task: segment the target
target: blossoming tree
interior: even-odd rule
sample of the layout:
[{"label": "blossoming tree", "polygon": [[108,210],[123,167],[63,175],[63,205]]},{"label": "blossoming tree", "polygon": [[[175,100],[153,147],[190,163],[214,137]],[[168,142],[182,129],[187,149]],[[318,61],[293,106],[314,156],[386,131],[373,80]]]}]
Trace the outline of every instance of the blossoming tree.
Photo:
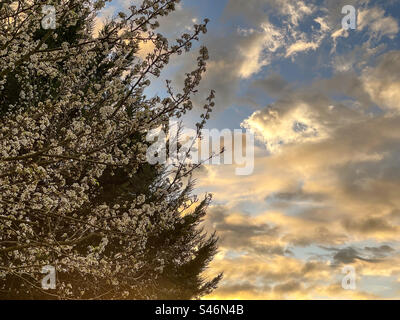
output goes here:
[{"label": "blossoming tree", "polygon": [[[146,158],[147,146],[146,133],[161,126],[166,129],[169,118],[179,118],[193,107],[192,98],[206,69],[207,49],[201,46],[196,69],[187,74],[181,91],[175,92],[168,80],[164,96],[147,97],[144,93],[172,57],[189,51],[201,33],[205,33],[207,22],[193,26],[191,33],[185,33],[173,43],[157,32],[158,20],[173,11],[178,0],[145,0],[105,24],[97,35],[92,32],[94,19],[106,1],[76,0],[25,0],[0,3],[0,298],[81,299],[185,299],[198,298],[212,291],[217,285],[222,275],[207,280],[202,273],[215,254],[217,247],[216,235],[207,235],[199,226],[210,202],[210,194],[200,201],[192,193],[193,182],[191,176],[196,166],[184,161],[168,166],[161,164],[151,165]],[[53,266],[56,271],[56,288],[46,290],[41,286],[43,266]],[[43,5],[52,5],[55,9],[56,29],[43,28]],[[207,119],[214,104],[212,91],[205,104],[202,119]],[[143,43],[151,44],[152,51],[145,56],[138,55]],[[202,120],[197,125],[199,132],[206,121]]]}]

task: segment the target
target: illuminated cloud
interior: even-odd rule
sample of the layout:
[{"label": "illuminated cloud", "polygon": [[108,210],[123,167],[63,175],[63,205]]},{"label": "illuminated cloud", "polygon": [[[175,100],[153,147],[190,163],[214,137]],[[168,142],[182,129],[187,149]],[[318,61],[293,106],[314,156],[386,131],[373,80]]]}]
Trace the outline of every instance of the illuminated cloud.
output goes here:
[{"label": "illuminated cloud", "polygon": [[242,63],[239,69],[239,77],[247,78],[260,71],[262,67],[268,65],[272,59],[271,55],[284,44],[284,37],[279,29],[278,29],[269,23],[265,22],[260,27],[262,31],[242,32],[247,37],[251,36],[253,38],[248,45],[241,47],[240,51],[243,57],[242,59]]},{"label": "illuminated cloud", "polygon": [[392,51],[380,57],[378,66],[372,69],[370,68],[366,69],[363,74],[363,78],[365,89],[370,95],[373,101],[381,107],[390,109],[400,111],[400,51]]},{"label": "illuminated cloud", "polygon": [[281,147],[287,144],[295,144],[313,141],[317,141],[326,138],[327,134],[326,129],[315,120],[311,110],[310,110],[306,104],[299,103],[299,105],[285,112],[273,108],[267,108],[261,111],[257,111],[248,119],[244,121],[243,126],[256,132],[263,140],[266,144],[269,151],[273,153],[279,151]]},{"label": "illuminated cloud", "polygon": [[306,42],[301,40],[297,42],[296,42],[289,46],[286,53],[286,57],[289,57],[299,52],[307,51],[310,50],[314,50],[318,48],[319,44],[314,42]]}]

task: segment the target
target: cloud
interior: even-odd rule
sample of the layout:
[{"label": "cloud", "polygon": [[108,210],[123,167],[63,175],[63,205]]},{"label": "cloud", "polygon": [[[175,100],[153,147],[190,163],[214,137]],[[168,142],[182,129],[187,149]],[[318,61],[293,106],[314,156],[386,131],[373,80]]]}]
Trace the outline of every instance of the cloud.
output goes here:
[{"label": "cloud", "polygon": [[346,229],[350,231],[356,231],[367,234],[378,232],[391,233],[396,233],[398,230],[398,228],[392,225],[387,221],[383,218],[375,218],[371,217],[366,219],[356,221],[348,219],[343,221],[343,224]]},{"label": "cloud", "polygon": [[397,21],[393,17],[389,16],[385,16],[385,12],[382,8],[375,7],[368,9],[363,9],[359,10],[358,15],[358,21],[360,30],[367,29],[372,37],[380,38],[381,37],[386,36],[392,39],[396,36],[399,31],[399,26]]},{"label": "cloud", "polygon": [[350,246],[342,248],[330,247],[320,247],[329,252],[333,252],[332,257],[333,266],[338,266],[343,264],[348,265],[352,264],[354,265],[358,265],[360,269],[370,265],[370,263],[374,263],[385,264],[388,260],[392,260],[396,255],[396,250],[388,245],[382,245],[375,247],[359,247],[357,248]]},{"label": "cloud", "polygon": [[[358,280],[361,284],[371,276],[379,276],[381,281],[386,281],[394,274],[400,274],[395,264],[398,259],[397,237],[400,220],[399,216],[400,168],[399,162],[400,116],[395,110],[396,97],[384,91],[398,78],[398,51],[392,51],[381,56],[375,65],[367,67],[358,75],[354,72],[339,73],[302,86],[292,85],[276,73],[252,83],[255,88],[263,90],[276,100],[263,109],[254,112],[243,124],[258,132],[258,136],[271,153],[256,158],[255,176],[237,178],[228,174],[226,168],[208,168],[202,186],[212,185],[217,194],[215,200],[224,203],[224,210],[218,221],[210,216],[221,237],[222,249],[225,253],[223,260],[216,263],[215,268],[229,267],[224,262],[230,265],[226,280],[227,286],[239,282],[239,273],[249,266],[249,271],[241,276],[252,285],[239,291],[217,291],[214,297],[243,297],[280,299],[321,297],[376,298],[374,289],[367,291],[344,292],[340,285],[342,276],[340,265],[349,264],[356,267]],[[253,212],[242,212],[240,208],[248,208],[261,201],[265,204]],[[207,180],[207,173],[211,173],[220,179]],[[372,238],[375,245],[366,245]]]},{"label": "cloud", "polygon": [[[295,258],[278,256],[263,260],[248,256],[243,256],[239,258],[231,259],[222,257],[218,260],[214,262],[212,268],[227,270],[222,285],[207,298],[218,299],[333,299],[337,298],[358,299],[376,298],[376,296],[367,293],[360,290],[353,291],[345,290],[341,287],[341,269],[317,260],[304,262]],[[362,271],[361,266],[358,270]]]},{"label": "cloud", "polygon": [[370,95],[373,101],[381,107],[399,111],[400,109],[400,51],[392,51],[385,54],[379,58],[379,62],[376,68],[367,68],[363,73],[362,77],[365,89]]},{"label": "cloud", "polygon": [[283,79],[280,75],[276,73],[273,73],[262,79],[260,79],[253,81],[252,86],[257,89],[261,89],[265,91],[270,97],[276,98],[281,96],[285,93],[289,93],[291,90],[289,83]]},{"label": "cloud", "polygon": [[349,264],[353,263],[357,260],[361,260],[371,262],[377,262],[374,260],[370,259],[366,259],[360,256],[360,253],[355,249],[351,247],[347,247],[349,248],[339,249],[335,249],[336,252],[333,257],[335,263],[340,264]]},{"label": "cloud", "polygon": [[324,32],[329,31],[330,29],[330,27],[323,17],[317,17],[319,18],[315,18],[314,21],[318,23],[320,26],[321,31]]},{"label": "cloud", "polygon": [[383,246],[375,247],[365,247],[364,250],[368,252],[370,252],[375,256],[379,258],[383,258],[391,254],[396,250],[391,247],[387,245],[381,245]]},{"label": "cloud", "polygon": [[[236,105],[243,105],[244,101],[238,94],[239,87],[243,82],[263,73],[266,68],[275,65],[285,59],[295,59],[299,54],[317,50],[321,45],[323,40],[328,34],[328,26],[323,17],[316,12],[316,5],[307,2],[288,0],[284,1],[272,0],[262,1],[258,0],[252,1],[230,0],[225,7],[221,21],[210,23],[209,33],[205,36],[204,44],[209,48],[210,56],[207,72],[204,77],[200,91],[215,89],[217,93],[216,101],[217,109],[221,110]],[[182,66],[182,70],[193,68],[193,55],[190,59],[180,58],[177,62]],[[318,24],[319,28],[307,26],[307,32],[303,31],[305,19],[312,21],[316,20],[314,24]],[[230,19],[240,19],[233,30],[228,23]],[[182,78],[177,78],[177,82],[182,82]]]},{"label": "cloud", "polygon": [[285,57],[289,57],[297,53],[311,50],[315,50],[319,47],[319,43],[311,42],[307,42],[300,40],[290,45],[286,52],[286,53]]},{"label": "cloud", "polygon": [[270,152],[274,153],[279,151],[283,145],[305,143],[305,142],[316,141],[326,138],[327,134],[326,130],[323,125],[322,125],[316,121],[313,113],[310,109],[307,104],[300,103],[295,107],[286,111],[282,111],[277,108],[271,107],[265,109],[261,111],[257,111],[249,118],[244,121],[242,125],[246,128],[251,129],[257,133],[260,138],[265,142],[267,147]]},{"label": "cloud", "polygon": [[225,16],[239,16],[251,21],[260,22],[264,20],[266,15],[273,14],[278,14],[293,25],[297,26],[302,19],[307,15],[312,14],[316,6],[309,2],[292,0],[257,0],[253,1],[239,0],[229,0],[225,9]]},{"label": "cloud", "polygon": [[248,41],[248,45],[239,48],[243,58],[241,60],[242,62],[238,70],[240,78],[248,78],[254,74],[259,72],[263,66],[265,66],[269,64],[272,58],[273,53],[284,44],[284,37],[279,29],[267,22],[263,22],[260,27],[262,31],[245,32],[245,37],[251,37],[250,41]]},{"label": "cloud", "polygon": [[219,244],[225,249],[236,251],[252,252],[263,255],[267,255],[276,254],[280,255],[289,254],[290,252],[286,250],[283,244],[279,240],[277,227],[264,222],[262,217],[252,217],[231,213],[228,209],[221,206],[211,208],[206,223],[207,231],[218,230]]},{"label": "cloud", "polygon": [[273,291],[279,293],[285,293],[285,294],[297,291],[303,291],[303,287],[301,282],[293,281],[294,280],[290,281],[274,286]]}]

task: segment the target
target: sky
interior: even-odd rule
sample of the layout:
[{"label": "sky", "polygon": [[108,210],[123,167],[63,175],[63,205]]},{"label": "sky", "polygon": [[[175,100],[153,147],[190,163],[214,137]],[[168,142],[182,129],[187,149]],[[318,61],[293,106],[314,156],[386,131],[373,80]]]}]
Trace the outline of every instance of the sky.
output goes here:
[{"label": "sky", "polygon": [[[210,19],[208,33],[199,42],[208,47],[210,54],[207,72],[195,101],[201,106],[203,96],[211,89],[216,90],[216,107],[208,124],[208,128],[251,129],[256,135],[255,167],[252,175],[235,176],[234,165],[206,166],[197,173],[197,192],[211,192],[214,196],[205,224],[207,230],[216,230],[220,239],[219,252],[206,273],[210,275],[224,271],[224,278],[218,289],[206,298],[213,299],[400,299],[400,143],[400,43],[399,38],[400,0],[346,0],[183,0],[175,12],[161,22],[161,29],[172,38],[206,18]],[[184,73],[194,68],[196,50],[192,53],[172,60],[165,76],[179,83]],[[342,8],[351,4],[357,9],[357,28],[345,31],[342,27]],[[355,268],[356,288],[348,291],[342,287],[345,265]],[[126,6],[127,0],[113,1],[108,13],[117,8]],[[198,115],[196,110],[187,121],[194,120]]]}]

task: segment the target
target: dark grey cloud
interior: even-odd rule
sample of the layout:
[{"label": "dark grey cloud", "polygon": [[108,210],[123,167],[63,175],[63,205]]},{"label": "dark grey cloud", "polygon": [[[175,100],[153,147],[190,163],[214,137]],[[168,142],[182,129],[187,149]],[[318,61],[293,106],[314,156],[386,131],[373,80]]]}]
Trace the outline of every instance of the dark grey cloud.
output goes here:
[{"label": "dark grey cloud", "polygon": [[320,266],[318,263],[311,261],[308,262],[307,261],[302,270],[302,274],[307,275],[305,274],[311,273],[315,271],[319,270]]},{"label": "dark grey cloud", "polygon": [[239,283],[227,284],[223,286],[220,287],[217,291],[218,294],[238,294],[242,292],[245,292],[254,294],[263,293],[267,292],[271,290],[270,286],[266,284],[261,284],[257,285],[251,282],[245,281],[246,282]]},{"label": "dark grey cloud", "polygon": [[[330,230],[330,228],[324,226],[320,226],[309,232],[301,234],[289,234],[283,237],[283,239],[289,242],[292,246],[305,247],[315,244],[324,244],[341,243],[345,242],[348,238],[346,234],[339,232],[335,230]],[[322,212],[322,218],[325,216]]]},{"label": "dark grey cloud", "polygon": [[286,94],[290,91],[291,87],[289,83],[278,74],[276,73],[272,73],[265,78],[263,79],[259,79],[252,82],[251,86],[255,88],[256,89],[261,89],[265,91],[268,95],[274,98],[276,98],[280,97],[284,94]]},{"label": "dark grey cloud", "polygon": [[295,281],[291,280],[293,281],[288,281],[288,282],[276,285],[273,287],[273,291],[279,293],[289,293],[295,291],[299,291],[303,289],[303,286],[301,282]]},{"label": "dark grey cloud", "polygon": [[371,252],[376,258],[383,258],[394,253],[395,251],[395,249],[394,249],[388,245],[381,245],[383,246],[375,247],[366,247],[363,249],[367,252]]},{"label": "dark grey cloud", "polygon": [[277,240],[279,236],[279,228],[265,223],[257,224],[252,223],[250,216],[248,221],[240,224],[232,223],[226,220],[230,213],[227,209],[222,206],[209,209],[208,217],[206,221],[206,226],[208,230],[216,230],[220,240],[219,241],[220,246],[231,250],[251,252],[261,255],[289,255],[292,253],[284,247],[273,243],[273,240]]},{"label": "dark grey cloud", "polygon": [[310,201],[319,202],[325,200],[328,196],[322,193],[315,193],[305,192],[301,189],[293,192],[279,192],[271,194],[266,197],[266,201],[280,201],[289,202],[306,201]]},{"label": "dark grey cloud", "polygon": [[395,253],[395,249],[394,249],[388,245],[380,245],[382,246],[372,247],[371,246],[356,248],[351,246],[343,248],[325,247],[320,247],[328,251],[333,252],[331,256],[333,263],[333,267],[341,264],[351,264],[357,262],[357,260],[366,262],[375,263],[383,262],[385,258],[389,257]]},{"label": "dark grey cloud", "polygon": [[336,252],[333,256],[334,262],[338,264],[348,264],[353,263],[357,260],[361,260],[371,262],[375,262],[372,260],[366,259],[360,256],[360,253],[355,249],[351,247],[341,249]]},{"label": "dark grey cloud", "polygon": [[347,219],[342,222],[344,227],[350,232],[354,232],[354,231],[363,233],[367,234],[377,232],[394,232],[397,230],[395,226],[391,225],[385,218],[366,218],[361,220],[351,219]]}]

